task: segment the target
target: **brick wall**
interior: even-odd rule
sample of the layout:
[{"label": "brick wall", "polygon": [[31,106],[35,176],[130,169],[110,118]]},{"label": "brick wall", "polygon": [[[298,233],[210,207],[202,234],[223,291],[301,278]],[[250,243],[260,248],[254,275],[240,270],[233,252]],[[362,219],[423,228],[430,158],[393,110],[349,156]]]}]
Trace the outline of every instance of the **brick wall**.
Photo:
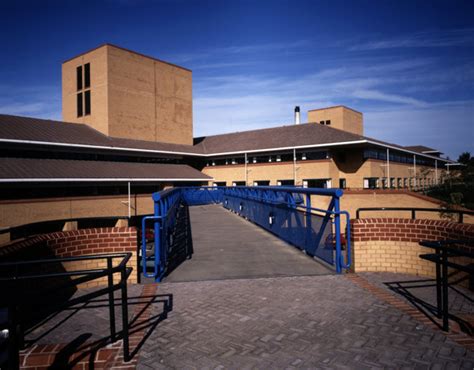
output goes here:
[{"label": "brick wall", "polygon": [[[4,246],[0,248],[0,259],[33,259],[63,257],[73,257],[94,254],[131,252],[132,256],[127,265],[134,269],[128,280],[129,283],[137,283],[136,273],[137,259],[136,253],[137,247],[137,232],[135,228],[131,227],[113,227],[111,228],[96,228],[57,232],[53,233],[40,235]],[[79,261],[63,263],[62,267],[67,271],[83,269],[102,268],[106,268],[106,260],[90,260],[88,261]],[[106,278],[101,278],[80,285],[79,288],[84,288],[106,284]],[[118,264],[121,259],[114,259],[114,267]],[[114,275],[115,282],[119,279],[119,274]]]},{"label": "brick wall", "polygon": [[438,220],[386,218],[352,220],[353,266],[355,272],[370,271],[381,271],[407,273],[434,277],[435,273],[435,264],[419,258],[420,254],[433,253],[432,249],[421,247],[418,243],[422,240],[436,241],[450,239],[474,239],[474,224],[462,224]]}]

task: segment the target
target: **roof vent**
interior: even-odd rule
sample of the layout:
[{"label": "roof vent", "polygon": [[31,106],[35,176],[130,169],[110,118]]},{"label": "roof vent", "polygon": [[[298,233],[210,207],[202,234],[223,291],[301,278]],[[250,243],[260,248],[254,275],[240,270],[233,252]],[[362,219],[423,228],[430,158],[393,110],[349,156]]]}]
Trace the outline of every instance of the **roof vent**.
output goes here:
[{"label": "roof vent", "polygon": [[300,123],[300,108],[299,106],[295,106],[294,113],[295,121],[295,125],[301,124]]}]

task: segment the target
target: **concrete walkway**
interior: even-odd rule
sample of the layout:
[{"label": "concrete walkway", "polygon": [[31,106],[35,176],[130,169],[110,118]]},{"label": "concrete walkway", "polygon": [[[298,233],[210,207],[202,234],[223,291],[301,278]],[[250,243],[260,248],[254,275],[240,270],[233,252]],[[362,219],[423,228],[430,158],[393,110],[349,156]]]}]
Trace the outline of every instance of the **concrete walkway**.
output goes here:
[{"label": "concrete walkway", "polygon": [[251,278],[290,276],[321,275],[334,273],[332,270],[266,231],[241,217],[217,205],[190,207],[190,212],[194,254],[192,258],[183,263],[166,278],[164,282],[175,282],[213,280]]}]

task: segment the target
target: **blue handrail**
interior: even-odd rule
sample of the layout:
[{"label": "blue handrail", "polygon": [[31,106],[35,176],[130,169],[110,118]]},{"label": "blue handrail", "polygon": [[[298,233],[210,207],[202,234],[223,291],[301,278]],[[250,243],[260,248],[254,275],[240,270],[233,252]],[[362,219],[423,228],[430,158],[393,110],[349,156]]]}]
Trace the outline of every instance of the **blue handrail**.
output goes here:
[{"label": "blue handrail", "polygon": [[[152,194],[154,205],[154,216],[145,216],[142,221],[142,266],[144,276],[160,281],[165,276],[168,259],[168,254],[172,238],[172,230],[176,221],[178,209],[181,205],[216,204],[221,204],[226,208],[242,216],[275,234],[282,239],[296,246],[311,255],[319,258],[335,266],[336,272],[339,273],[351,267],[350,217],[348,212],[340,210],[340,198],[343,194],[342,189],[330,189],[262,186],[256,187],[225,187],[204,186],[194,187],[173,188]],[[152,258],[146,256],[146,221],[154,221],[154,244],[153,257],[154,265],[153,274],[147,271],[147,262]],[[327,209],[316,208],[311,206],[311,196],[323,196],[331,198]],[[346,262],[342,252],[341,233],[341,215],[346,219]],[[318,215],[313,212],[318,212],[324,215]]]}]

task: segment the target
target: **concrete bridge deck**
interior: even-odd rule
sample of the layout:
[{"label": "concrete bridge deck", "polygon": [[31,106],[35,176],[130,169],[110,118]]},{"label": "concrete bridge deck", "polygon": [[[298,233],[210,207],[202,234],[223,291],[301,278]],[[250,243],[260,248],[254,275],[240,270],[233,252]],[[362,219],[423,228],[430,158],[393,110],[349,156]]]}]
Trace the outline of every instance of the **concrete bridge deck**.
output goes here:
[{"label": "concrete bridge deck", "polygon": [[164,282],[176,282],[252,278],[294,276],[324,275],[334,273],[331,269],[268,232],[250,222],[218,205],[190,206],[191,225],[194,253],[192,259],[186,260],[169,275],[165,278]]}]

